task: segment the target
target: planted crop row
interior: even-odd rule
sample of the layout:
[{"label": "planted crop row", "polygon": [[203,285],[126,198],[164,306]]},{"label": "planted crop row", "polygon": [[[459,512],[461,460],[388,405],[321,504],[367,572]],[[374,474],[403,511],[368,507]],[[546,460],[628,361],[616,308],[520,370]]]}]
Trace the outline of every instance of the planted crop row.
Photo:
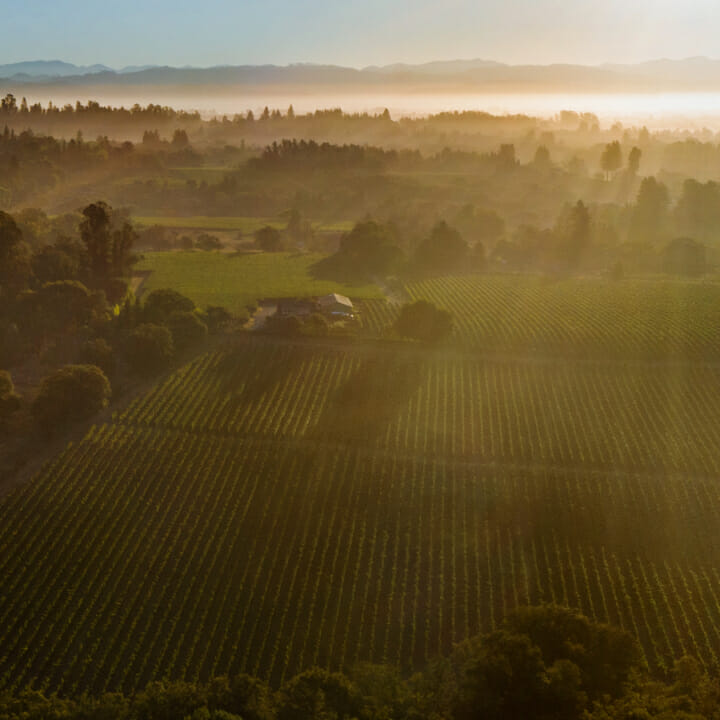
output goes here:
[{"label": "planted crop row", "polygon": [[397,306],[393,305],[382,299],[370,299],[354,301],[359,311],[358,317],[363,333],[373,337],[382,337],[394,323],[397,317],[398,311]]},{"label": "planted crop row", "polygon": [[571,279],[554,281],[537,277],[513,276],[467,275],[429,279],[407,284],[407,293],[414,299],[427,299],[448,310],[453,314],[457,337],[460,341],[483,348],[503,351],[596,356],[641,356],[653,359],[664,356],[687,358],[716,358],[720,347],[720,285],[713,283],[687,282],[672,280],[628,280],[614,282],[602,279]]},{"label": "planted crop row", "polygon": [[257,344],[234,353],[219,353],[203,356],[136,401],[117,419],[122,425],[284,441],[361,445],[412,456],[424,455],[526,464],[719,474],[720,416],[720,373],[708,366],[658,367],[526,362],[505,363],[481,361],[468,357],[442,358],[420,354],[396,355],[382,351],[360,355],[341,350],[319,352],[311,347]]},{"label": "planted crop row", "polygon": [[408,670],[418,666],[467,636],[496,626],[507,612],[528,602],[551,601],[579,607],[593,618],[618,624],[639,636],[648,667],[663,672],[686,651],[714,668],[720,653],[720,562],[711,532],[720,521],[720,492],[712,480],[568,471],[521,471],[398,457],[380,452],[272,447],[264,443],[154,429],[101,426],[47,467],[35,481],[3,503],[0,615],[0,682],[3,687],[34,686],[70,692],[136,689],[158,677],[197,679],[230,672],[253,672],[277,682],[306,666],[347,667],[360,660],[396,662]]}]

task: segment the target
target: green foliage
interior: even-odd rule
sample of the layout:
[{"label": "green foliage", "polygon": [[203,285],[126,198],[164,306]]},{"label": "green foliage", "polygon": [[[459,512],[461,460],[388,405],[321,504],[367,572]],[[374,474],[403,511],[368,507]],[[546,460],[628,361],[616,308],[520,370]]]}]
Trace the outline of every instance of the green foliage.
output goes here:
[{"label": "green foliage", "polygon": [[41,284],[52,282],[77,279],[80,272],[80,265],[77,259],[60,247],[56,246],[46,246],[32,256],[32,266],[35,277]]},{"label": "green foliage", "polygon": [[276,314],[266,318],[262,329],[264,333],[291,336],[296,336],[302,334],[303,322],[302,318],[292,315],[285,316]]},{"label": "green foliage", "polygon": [[638,193],[636,204],[633,210],[630,229],[631,236],[641,241],[658,242],[667,231],[669,198],[667,187],[653,177],[647,177],[642,180]]},{"label": "green foliage", "polygon": [[674,211],[677,230],[681,233],[701,240],[715,240],[720,234],[720,183],[712,181],[702,183],[692,179],[688,179],[683,184],[682,192]]},{"label": "green foliage", "polygon": [[116,367],[116,358],[114,349],[108,343],[104,338],[96,338],[87,341],[83,346],[81,352],[81,358],[83,363],[97,366],[104,372],[107,377],[113,377]]},{"label": "green foliage", "polygon": [[67,365],[44,378],[32,406],[32,412],[39,426],[48,433],[52,432],[61,424],[68,421],[82,420],[91,416],[107,405],[111,394],[110,382],[100,368],[92,365]]},{"label": "green foliage", "polygon": [[[32,720],[303,720],[389,720],[393,718],[438,718],[498,720],[533,718],[540,720],[622,720],[649,718],[668,720],[698,720],[717,717],[720,712],[720,687],[688,656],[677,661],[671,683],[649,682],[636,665],[627,684],[590,702],[584,683],[595,679],[567,658],[548,659],[527,633],[503,629],[462,642],[449,660],[437,660],[406,681],[393,666],[362,663],[355,668],[351,677],[313,667],[286,681],[276,692],[256,678],[244,674],[212,678],[209,682],[166,681],[152,682],[132,696],[113,693],[65,698],[28,689],[13,693],[0,694],[0,718]],[[568,651],[579,654],[589,666],[595,666],[595,648],[573,644]],[[545,635],[551,645],[560,646],[564,639],[563,632]],[[560,612],[559,608],[528,608],[536,616]],[[597,625],[585,620],[590,636]],[[566,615],[582,616],[563,608]]]},{"label": "green foliage", "polygon": [[315,668],[306,671],[295,677],[282,688],[278,705],[277,720],[307,720],[307,718],[324,718],[331,717],[340,720],[348,720],[361,717],[362,699],[358,690],[344,675]]},{"label": "green foliage", "polygon": [[206,324],[200,319],[196,313],[187,311],[174,311],[167,317],[167,325],[172,334],[174,347],[180,350],[199,345],[207,336],[208,328]]},{"label": "green foliage", "polygon": [[173,313],[191,313],[195,309],[195,305],[192,300],[173,289],[164,288],[162,289],[152,290],[146,297],[143,306],[144,315],[147,321],[153,323],[165,323]]},{"label": "green foliage", "polygon": [[465,269],[469,252],[468,246],[458,231],[450,227],[445,221],[441,221],[434,226],[430,235],[420,243],[415,254],[415,262],[418,269],[424,274],[445,274],[450,272]]},{"label": "green foliage", "polygon": [[224,307],[216,306],[210,306],[206,308],[204,315],[204,319],[207,325],[209,332],[216,333],[227,327],[233,318],[232,314]]},{"label": "green foliage", "polygon": [[282,237],[280,231],[270,226],[266,225],[254,232],[255,242],[258,248],[266,252],[280,252],[283,248]]},{"label": "green foliage", "polygon": [[614,141],[606,145],[602,153],[600,163],[603,170],[606,174],[610,174],[618,170],[622,165],[622,149],[620,144],[618,141]]},{"label": "green foliage", "polygon": [[14,386],[11,375],[7,370],[0,370],[0,430],[4,429],[11,417],[20,407],[20,398],[15,392]]},{"label": "green foliage", "polygon": [[20,230],[12,216],[0,210],[0,298],[7,297],[13,297],[26,288],[32,275],[32,271],[29,248],[24,241]]},{"label": "green foliage", "polygon": [[222,249],[222,243],[218,237],[205,232],[198,235],[195,241],[195,246],[199,249],[205,251],[213,251]]},{"label": "green foliage", "polygon": [[153,271],[146,282],[147,289],[173,288],[190,298],[199,306],[223,306],[232,312],[242,312],[247,304],[263,298],[308,297],[337,292],[354,298],[361,297],[381,298],[383,293],[373,284],[346,283],[317,277],[316,266],[323,256],[314,254],[269,253],[265,254],[231,255],[219,253],[196,253],[174,252],[170,253],[148,253],[138,268]]},{"label": "green foliage", "polygon": [[566,266],[571,268],[575,266],[581,261],[583,254],[587,251],[591,234],[591,221],[590,212],[583,202],[579,200],[572,206],[566,207],[561,213],[556,224],[556,234],[558,242],[558,246],[555,251],[555,262],[557,266]]},{"label": "green foliage", "polygon": [[404,305],[401,309],[395,324],[395,328],[400,336],[428,342],[439,342],[446,339],[451,335],[453,326],[452,315],[446,310],[440,309],[426,300],[418,300],[412,303]]},{"label": "green foliage", "polygon": [[131,249],[137,238],[137,234],[128,222],[117,222],[113,215],[113,209],[102,200],[85,207],[82,212],[84,218],[80,224],[80,235],[88,254],[91,277],[97,282],[103,283],[113,277],[121,276],[127,273],[134,260]]},{"label": "green foliage", "polygon": [[89,205],[83,209],[84,220],[80,223],[80,233],[87,250],[91,271],[95,277],[104,279],[109,275],[111,219],[111,209],[105,202],[98,202]]},{"label": "green foliage", "polygon": [[36,308],[40,315],[39,321],[43,326],[56,330],[62,330],[71,325],[80,326],[87,324],[93,316],[98,301],[83,284],[77,281],[66,280],[46,283],[38,290]]},{"label": "green foliage", "polygon": [[238,231],[245,234],[252,233],[261,228],[268,225],[278,228],[282,227],[282,222],[263,217],[233,216],[211,216],[193,215],[191,216],[140,216],[134,217],[134,221],[140,226],[159,226],[165,228],[171,228],[187,230],[226,231]]},{"label": "green foliage", "polygon": [[155,373],[168,365],[174,354],[174,347],[172,334],[168,328],[164,326],[150,323],[145,323],[136,327],[127,338],[125,346],[125,357],[132,371],[141,374]]},{"label": "green foliage", "polygon": [[707,268],[706,255],[706,247],[692,238],[683,237],[672,240],[665,248],[663,254],[663,266],[665,271],[669,273],[693,277],[699,276],[705,273]]},{"label": "green foliage", "polygon": [[0,211],[0,257],[5,258],[9,255],[12,250],[22,243],[23,239],[22,233],[14,218],[6,212]]},{"label": "green foliage", "polygon": [[628,156],[628,170],[632,175],[636,175],[639,169],[642,152],[637,146],[633,146]]},{"label": "green foliage", "polygon": [[372,220],[366,220],[356,224],[350,232],[343,235],[338,252],[332,257],[325,261],[323,270],[329,276],[334,274],[340,277],[359,277],[372,278],[376,276],[384,276],[395,271],[402,260],[403,254],[397,244],[392,226],[382,225]]},{"label": "green foliage", "polygon": [[313,141],[283,139],[280,143],[274,142],[265,148],[261,157],[252,159],[249,163],[251,167],[265,171],[286,172],[297,171],[322,170],[326,172],[345,171],[350,168],[380,169],[397,161],[398,153],[393,150],[385,150],[380,148],[355,145],[332,145],[328,143],[317,143]]},{"label": "green foliage", "polygon": [[262,332],[267,334],[284,335],[289,337],[302,335],[318,337],[328,336],[330,329],[330,324],[322,314],[315,313],[306,316],[286,315],[275,314],[267,318],[262,327]]},{"label": "green foliage", "polygon": [[635,642],[627,633],[614,628],[593,623],[580,613],[557,606],[521,608],[507,617],[501,629],[487,636],[468,641],[456,650],[456,664],[460,667],[459,688],[453,715],[459,719],[480,717],[494,719],[522,717],[580,719],[592,703],[610,697],[615,698],[624,696],[632,671],[641,670],[640,657]]},{"label": "green foliage", "polygon": [[489,245],[495,244],[503,235],[505,231],[505,222],[496,211],[478,208],[472,204],[466,204],[456,215],[453,222],[460,232],[467,238],[470,243],[483,243]]}]

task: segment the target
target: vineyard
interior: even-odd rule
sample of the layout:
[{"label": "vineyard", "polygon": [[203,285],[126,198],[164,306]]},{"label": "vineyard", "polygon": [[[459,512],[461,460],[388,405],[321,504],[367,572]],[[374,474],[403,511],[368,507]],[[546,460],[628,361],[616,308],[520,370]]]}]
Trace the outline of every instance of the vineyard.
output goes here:
[{"label": "vineyard", "polygon": [[636,280],[619,281],[578,279],[553,281],[533,276],[468,275],[424,280],[408,284],[406,290],[411,299],[426,299],[452,312],[456,326],[456,339],[479,348],[503,351],[594,356],[598,355],[697,358],[717,357],[720,352],[720,284],[707,282],[685,282],[673,280]]},{"label": "vineyard", "polygon": [[720,652],[720,556],[715,538],[720,517],[719,456],[720,377],[715,369],[486,362],[464,354],[346,350],[253,341],[198,358],[70,447],[0,506],[0,687],[34,686],[66,692],[138,689],[158,677],[197,679],[245,671],[279,682],[311,664],[344,669],[361,660],[392,662],[409,671],[451,647],[453,642],[496,626],[510,608],[550,600],[579,607],[592,618],[619,624],[640,638],[647,667],[664,674],[674,658],[688,652],[714,668]]}]

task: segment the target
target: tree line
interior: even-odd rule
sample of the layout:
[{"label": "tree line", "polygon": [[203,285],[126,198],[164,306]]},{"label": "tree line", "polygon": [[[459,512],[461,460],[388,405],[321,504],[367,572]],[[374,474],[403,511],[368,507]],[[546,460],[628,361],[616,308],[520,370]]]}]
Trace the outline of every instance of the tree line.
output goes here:
[{"label": "tree line", "polygon": [[160,681],[149,684],[143,691],[128,697],[120,693],[66,698],[32,689],[0,693],[0,718],[34,720],[178,720],[378,720],[471,720],[478,717],[484,720],[629,720],[654,718],[695,720],[720,717],[720,685],[716,676],[706,674],[692,657],[680,658],[667,682],[650,679],[641,665],[635,640],[624,631],[590,621],[574,610],[550,605],[520,609],[510,614],[497,630],[459,643],[449,657],[437,659],[419,673],[403,678],[394,666],[358,664],[346,674],[318,668],[307,669],[275,690],[258,678],[247,675],[214,678],[206,682]]}]

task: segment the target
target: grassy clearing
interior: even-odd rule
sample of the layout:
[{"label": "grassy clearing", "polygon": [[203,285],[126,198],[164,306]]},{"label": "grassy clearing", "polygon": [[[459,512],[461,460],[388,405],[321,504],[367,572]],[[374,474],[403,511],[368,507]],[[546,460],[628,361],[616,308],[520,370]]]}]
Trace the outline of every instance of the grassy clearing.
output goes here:
[{"label": "grassy clearing", "polygon": [[245,234],[249,234],[266,225],[281,229],[287,225],[286,221],[275,218],[251,217],[191,216],[184,217],[164,216],[138,216],[133,219],[136,225],[144,227],[158,225],[170,228],[200,230],[236,231]]},{"label": "grassy clearing", "polygon": [[[136,225],[144,227],[158,225],[170,228],[196,230],[235,231],[244,234],[250,234],[267,225],[279,229],[285,229],[288,222],[283,218],[262,217],[190,216],[179,217],[175,216],[138,216],[133,218]],[[321,222],[317,221],[312,223],[315,232],[348,232],[354,225],[353,221]]]},{"label": "grassy clearing", "polygon": [[230,255],[219,252],[193,252],[147,253],[136,269],[153,271],[145,285],[146,291],[162,288],[173,288],[194,300],[199,306],[218,305],[237,311],[248,303],[264,297],[287,297],[319,295],[336,292],[358,298],[382,298],[382,293],[376,285],[349,285],[331,281],[317,280],[312,277],[312,266],[324,256],[314,254],[297,255],[288,253],[245,255]]}]

